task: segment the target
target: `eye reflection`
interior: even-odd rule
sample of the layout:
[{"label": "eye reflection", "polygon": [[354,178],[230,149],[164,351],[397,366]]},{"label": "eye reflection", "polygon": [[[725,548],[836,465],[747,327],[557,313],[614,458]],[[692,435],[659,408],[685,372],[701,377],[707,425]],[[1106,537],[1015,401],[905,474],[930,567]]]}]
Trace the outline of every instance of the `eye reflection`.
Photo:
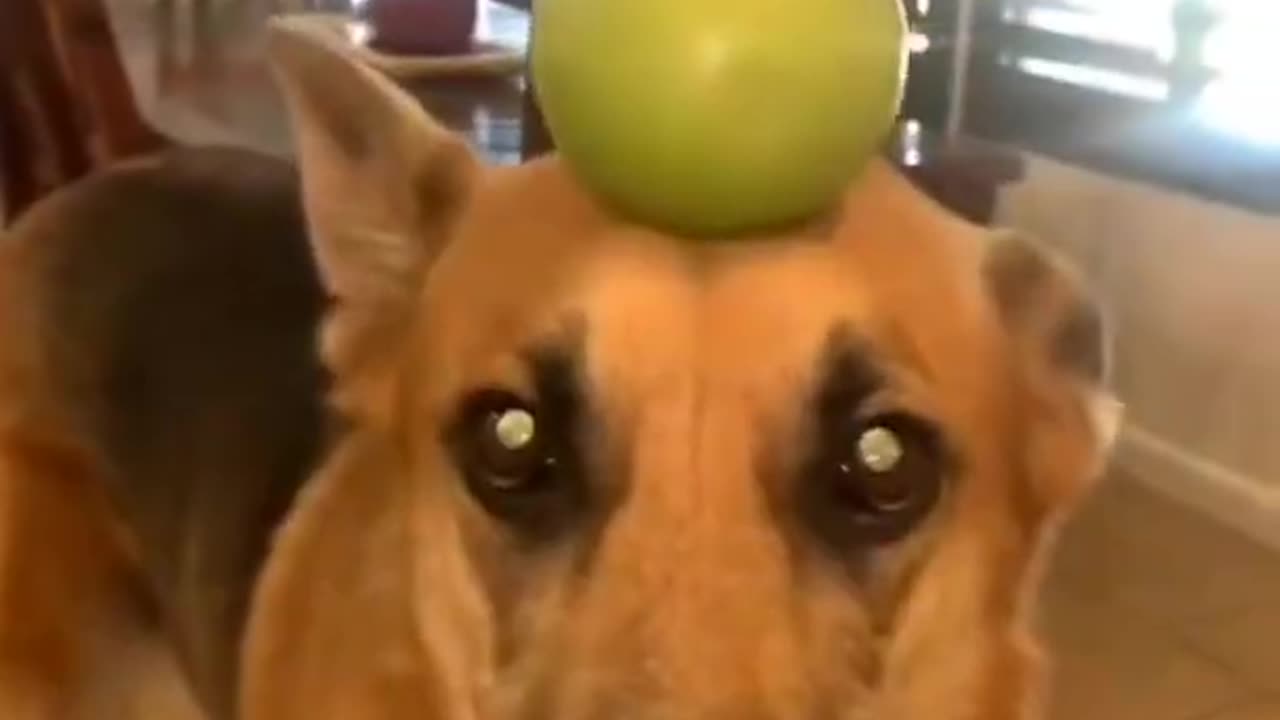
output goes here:
[{"label": "eye reflection", "polygon": [[501,412],[494,421],[492,431],[497,442],[506,449],[512,451],[518,451],[532,444],[535,440],[537,428],[536,420],[532,413],[522,408],[512,408]]},{"label": "eye reflection", "polygon": [[903,447],[900,439],[892,430],[881,426],[876,426],[867,429],[858,439],[858,456],[864,466],[873,473],[884,473],[892,471],[902,459],[903,453]]}]

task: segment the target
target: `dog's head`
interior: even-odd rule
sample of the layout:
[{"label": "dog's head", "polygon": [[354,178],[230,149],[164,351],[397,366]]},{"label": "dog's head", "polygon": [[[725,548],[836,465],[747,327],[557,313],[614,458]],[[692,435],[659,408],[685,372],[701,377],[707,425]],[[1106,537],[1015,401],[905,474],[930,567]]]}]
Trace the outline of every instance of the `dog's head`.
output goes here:
[{"label": "dog's head", "polygon": [[[382,447],[377,463],[356,460],[326,481],[356,485],[391,474],[405,501],[406,593],[431,704],[418,717],[493,719],[984,720],[1025,717],[1036,700],[1037,672],[1023,628],[1041,549],[1059,517],[1099,470],[1108,430],[1102,414],[1103,338],[1098,316],[1068,273],[1042,251],[1016,237],[992,237],[945,214],[884,165],[866,170],[833,218],[774,236],[701,246],[623,221],[598,206],[554,157],[513,168],[488,168],[386,80],[301,31],[276,29],[274,48],[297,131],[305,198],[319,264],[336,304],[324,330],[323,354],[338,378],[335,403],[354,421],[348,444]],[[258,683],[258,694],[288,693],[282,684]],[[269,663],[289,662],[278,643]]]}]

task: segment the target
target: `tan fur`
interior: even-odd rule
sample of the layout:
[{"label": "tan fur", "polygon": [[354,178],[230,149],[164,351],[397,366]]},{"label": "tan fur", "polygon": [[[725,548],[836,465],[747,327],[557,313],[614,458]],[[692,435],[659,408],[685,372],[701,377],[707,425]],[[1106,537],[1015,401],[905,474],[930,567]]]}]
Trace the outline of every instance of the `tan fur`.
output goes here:
[{"label": "tan fur", "polygon": [[[353,423],[293,504],[256,585],[244,636],[239,705],[243,720],[596,720],[1030,720],[1039,716],[1044,677],[1028,627],[1040,565],[1055,528],[1100,469],[1107,438],[1092,412],[1103,389],[1093,361],[1102,350],[1077,280],[1023,240],[996,241],[925,199],[890,167],[872,163],[827,221],[780,234],[700,246],[619,219],[596,202],[554,156],[516,168],[486,168],[388,83],[319,39],[286,24],[273,30],[273,49],[298,132],[304,198],[321,276],[337,303],[325,321],[322,353],[336,377],[331,399]],[[803,479],[793,472],[813,431],[807,405],[833,328],[848,328],[889,382],[869,403],[926,417],[943,429],[961,461],[928,519],[900,543],[855,550],[866,562],[853,573],[793,529],[787,497]],[[576,352],[593,419],[592,492],[617,500],[606,519],[539,550],[528,550],[468,496],[442,439],[461,397],[480,387],[534,393],[524,353],[549,344]],[[6,447],[8,512],[88,513],[73,529],[43,530],[69,544],[105,546],[85,534],[110,513],[92,509],[91,498],[41,500],[72,467],[13,469],[29,452]],[[31,680],[0,679],[0,701],[15,702],[26,682],[70,683],[61,652],[77,643],[1,637],[4,661]],[[9,529],[0,631],[19,605],[43,597],[29,532]],[[67,576],[94,586],[126,555],[88,554],[95,565]],[[19,718],[67,718],[51,707]]]}]

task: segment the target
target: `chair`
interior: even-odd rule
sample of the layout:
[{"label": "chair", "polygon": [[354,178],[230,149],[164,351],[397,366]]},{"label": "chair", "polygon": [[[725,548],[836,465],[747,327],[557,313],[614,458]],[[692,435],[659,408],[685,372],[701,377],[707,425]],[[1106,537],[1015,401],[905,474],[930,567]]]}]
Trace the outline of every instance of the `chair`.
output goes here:
[{"label": "chair", "polygon": [[0,5],[0,64],[6,71],[0,75],[0,191],[4,217],[10,221],[46,193],[80,177],[98,165],[162,146],[162,141],[139,117],[101,0],[1,0]]}]

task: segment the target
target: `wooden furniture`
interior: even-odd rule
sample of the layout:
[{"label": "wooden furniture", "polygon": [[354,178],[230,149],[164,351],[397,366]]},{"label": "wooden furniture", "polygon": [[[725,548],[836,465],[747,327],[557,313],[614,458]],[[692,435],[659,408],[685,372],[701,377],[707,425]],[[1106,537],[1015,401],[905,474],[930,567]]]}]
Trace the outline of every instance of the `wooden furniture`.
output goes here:
[{"label": "wooden furniture", "polygon": [[101,0],[3,0],[0,4],[0,82],[0,183],[5,217],[10,220],[45,193],[82,175],[94,166],[159,146],[161,138],[140,119]]},{"label": "wooden furniture", "polygon": [[79,133],[76,106],[55,50],[48,19],[36,0],[8,0],[0,3],[0,64],[7,70],[0,74],[0,181],[5,217],[13,218],[49,188],[83,174],[90,165],[88,149]]},{"label": "wooden furniture", "polygon": [[[289,154],[291,147],[287,118],[261,50],[266,10],[242,13],[234,19],[209,24],[210,30],[189,43],[194,51],[179,61],[200,71],[174,66],[172,23],[155,22],[137,0],[94,0],[105,4],[116,28],[126,28],[129,52],[153,55],[155,66],[177,80],[139,83],[134,88],[157,130],[173,142],[189,144],[234,144],[276,154]],[[475,78],[402,80],[401,85],[446,124],[467,137],[491,162],[513,163],[553,150],[533,89],[520,77]],[[918,185],[973,222],[987,223],[992,220],[998,187],[1021,177],[1021,160],[1015,152],[966,140],[944,141],[904,121],[899,133],[884,149]],[[503,0],[485,5],[487,26],[500,36],[522,38],[528,34],[527,0]]]}]

